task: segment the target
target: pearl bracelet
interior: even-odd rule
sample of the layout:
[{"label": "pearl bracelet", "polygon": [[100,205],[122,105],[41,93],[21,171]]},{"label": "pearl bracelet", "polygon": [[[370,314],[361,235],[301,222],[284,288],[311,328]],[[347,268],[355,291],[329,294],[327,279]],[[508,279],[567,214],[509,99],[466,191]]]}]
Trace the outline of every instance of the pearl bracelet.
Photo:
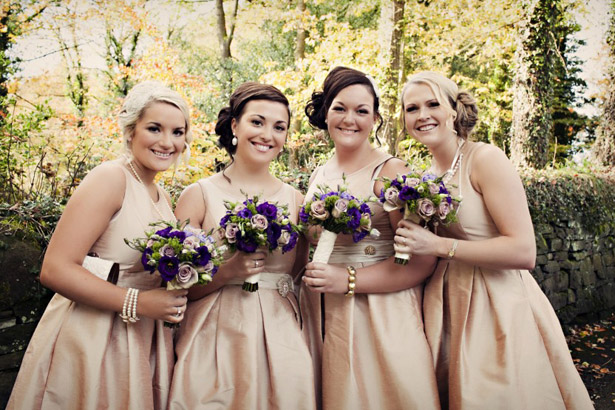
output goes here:
[{"label": "pearl bracelet", "polygon": [[348,275],[348,292],[344,294],[347,297],[353,297],[355,293],[355,289],[356,283],[355,285],[357,271],[354,267],[349,265],[346,269],[347,269]]},{"label": "pearl bracelet", "polygon": [[125,323],[134,323],[140,319],[136,316],[137,309],[137,305],[139,289],[129,288],[126,293],[122,309],[122,313],[119,315]]}]

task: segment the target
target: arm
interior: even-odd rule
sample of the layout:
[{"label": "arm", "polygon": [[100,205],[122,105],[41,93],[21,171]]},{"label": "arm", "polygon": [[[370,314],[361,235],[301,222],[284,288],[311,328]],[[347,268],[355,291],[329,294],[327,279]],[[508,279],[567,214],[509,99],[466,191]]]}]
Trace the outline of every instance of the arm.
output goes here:
[{"label": "arm", "polygon": [[[111,164],[104,164],[92,170],[77,189],[70,199],[51,239],[41,269],[41,283],[73,301],[100,309],[121,312],[127,289],[114,285],[95,276],[81,266],[87,253],[95,242],[107,228],[112,217],[122,206],[126,182],[124,173],[120,168]],[[139,293],[137,314],[176,323],[182,318],[175,316],[178,307],[184,312],[186,290],[168,292],[164,289],[156,289]]]},{"label": "arm", "polygon": [[[295,273],[301,272],[305,267],[308,261],[309,257],[309,242],[305,235],[300,234],[296,246],[296,252],[295,261],[291,272],[291,276],[295,277]],[[295,203],[299,205],[298,206],[299,209],[303,203],[304,197],[299,191],[296,191],[296,199]],[[297,215],[299,210],[298,208]]]},{"label": "arm", "polygon": [[[394,292],[414,287],[420,284],[433,272],[437,259],[428,255],[424,256],[414,255],[406,266],[394,263],[394,256],[368,267],[357,268],[355,293],[383,293]],[[345,267],[341,267],[325,264],[311,262],[307,265],[304,279],[310,290],[323,293],[346,293],[348,289],[348,273]],[[379,177],[384,176],[391,178],[395,178],[398,174],[410,172],[401,160],[394,159],[387,162],[381,171]],[[396,227],[402,216],[400,212],[389,212],[389,219],[392,227]],[[378,194],[383,184],[378,180],[374,187],[374,194]]]},{"label": "arm", "polygon": [[[493,238],[477,241],[459,240],[454,259],[468,263],[495,269],[533,269],[536,257],[536,251],[533,227],[522,182],[512,164],[500,149],[490,145],[486,145],[475,153],[471,173],[471,181],[474,188],[483,195],[483,199],[488,212],[495,224],[500,235]],[[453,244],[453,239],[439,237],[404,220],[397,231],[396,240],[396,249],[409,250],[414,254],[431,255],[446,257]]]},{"label": "arm", "polygon": [[[250,254],[238,251],[221,265],[217,273],[213,276],[213,280],[209,284],[192,286],[188,292],[188,300],[197,300],[216,291],[224,286],[230,280],[236,278],[245,278],[253,274],[260,273],[264,270],[264,260],[266,256],[264,252],[257,252]],[[175,212],[176,217],[181,221],[190,220],[190,225],[201,228],[205,230],[205,217],[206,207],[201,188],[198,184],[192,184],[183,191],[178,200]],[[255,261],[258,261],[259,266],[255,268]]]}]

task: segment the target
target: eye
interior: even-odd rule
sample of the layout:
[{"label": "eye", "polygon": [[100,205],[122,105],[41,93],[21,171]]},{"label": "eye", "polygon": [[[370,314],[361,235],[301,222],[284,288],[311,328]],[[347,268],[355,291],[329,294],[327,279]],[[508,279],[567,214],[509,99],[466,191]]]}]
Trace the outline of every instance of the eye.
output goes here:
[{"label": "eye", "polygon": [[285,132],[286,130],[286,126],[282,125],[276,125],[275,128],[276,131],[281,132]]},{"label": "eye", "polygon": [[160,130],[161,129],[157,126],[155,126],[151,125],[153,126],[148,126],[147,129],[149,132],[159,132]]},{"label": "eye", "polygon": [[441,104],[437,101],[433,101],[428,104],[429,107],[439,107],[440,105]]},{"label": "eye", "polygon": [[331,109],[334,111],[339,112],[343,112],[344,110],[344,108],[340,106],[336,106]]},{"label": "eye", "polygon": [[359,109],[357,112],[360,114],[367,115],[365,114],[369,114],[369,110],[365,109]]},{"label": "eye", "polygon": [[417,107],[415,106],[407,106],[405,111],[408,113],[413,112],[417,110]]},{"label": "eye", "polygon": [[253,119],[252,118],[251,123],[256,126],[260,126],[264,123],[261,120],[257,119]]},{"label": "eye", "polygon": [[179,137],[183,136],[184,134],[185,136],[185,131],[182,129],[177,129],[174,131],[174,135],[178,136]]}]

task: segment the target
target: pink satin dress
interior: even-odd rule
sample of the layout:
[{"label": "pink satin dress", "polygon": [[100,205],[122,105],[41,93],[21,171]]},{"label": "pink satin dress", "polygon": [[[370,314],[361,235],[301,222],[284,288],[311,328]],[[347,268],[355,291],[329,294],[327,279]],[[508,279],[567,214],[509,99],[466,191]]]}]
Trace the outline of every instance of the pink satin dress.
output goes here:
[{"label": "pink satin dress", "polygon": [[[377,294],[356,294],[351,299],[342,294],[321,294],[312,292],[302,284],[300,299],[312,355],[314,360],[318,394],[322,401],[321,405],[324,410],[391,409],[440,409],[434,370],[429,347],[424,333],[422,314],[422,286],[391,293]],[[373,212],[372,225],[380,231],[380,238],[367,237],[358,243],[353,243],[350,235],[339,235],[328,263],[345,267],[351,265],[358,269],[375,264],[392,256],[394,231],[390,224],[389,215],[378,202],[369,202]],[[346,176],[346,184],[350,194],[363,199],[373,197],[374,180],[383,165],[392,156],[377,150],[375,156],[361,169]],[[326,164],[315,171],[306,198],[311,198],[318,185],[324,184],[333,189],[344,183],[340,175],[331,175]]]},{"label": "pink satin dress", "polygon": [[[296,250],[283,254],[278,250],[268,255],[265,261],[265,274],[261,274],[258,291],[251,293],[241,289],[242,281],[235,281],[198,300],[190,302],[176,340],[176,362],[169,403],[169,409],[280,409],[315,409],[315,399],[312,360],[302,332],[298,303],[293,287],[292,268],[295,260]],[[223,201],[242,202],[246,199],[218,174],[198,182],[206,205],[205,229],[217,228],[226,211]],[[296,190],[285,183],[276,194],[265,200],[288,205],[292,221],[297,221]]]},{"label": "pink satin dress", "polygon": [[[27,349],[8,404],[8,409],[62,409],[165,409],[167,402],[174,362],[172,332],[161,322],[142,316],[137,323],[124,323],[116,312],[101,310],[74,302],[56,293],[50,302],[35,331]],[[132,239],[144,236],[149,224],[161,219],[151,203],[146,188],[122,166],[126,176],[126,189],[122,207],[112,218],[107,229],[96,242],[92,248],[100,257],[120,263],[118,286],[146,290],[161,286],[161,276],[143,270],[140,253],[128,247],[123,238]],[[156,206],[167,220],[175,221],[162,193]]]},{"label": "pink satin dress", "polygon": [[[592,409],[593,405],[573,363],[560,325],[552,307],[528,270],[506,270],[490,269],[453,260],[441,260],[435,272],[426,285],[423,306],[426,334],[433,353],[442,408],[454,410],[496,409]],[[499,236],[498,231],[487,210],[481,194],[474,190],[470,181],[470,170],[474,154],[484,143],[466,143],[463,149],[464,158],[458,174],[450,183],[458,186],[452,192],[463,197],[459,213],[459,223],[439,228],[438,234],[463,240],[481,240]]]}]

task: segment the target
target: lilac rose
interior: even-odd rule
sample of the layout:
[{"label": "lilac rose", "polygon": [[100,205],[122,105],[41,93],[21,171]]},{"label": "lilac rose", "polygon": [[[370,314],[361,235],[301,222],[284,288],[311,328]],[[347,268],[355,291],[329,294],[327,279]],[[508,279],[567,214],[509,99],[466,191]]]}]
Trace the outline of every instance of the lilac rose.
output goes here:
[{"label": "lilac rose", "polygon": [[440,187],[437,185],[431,182],[429,182],[428,185],[429,190],[431,195],[436,195],[440,193]]},{"label": "lilac rose", "polygon": [[346,199],[338,199],[335,203],[332,212],[333,217],[335,218],[339,218],[347,210],[349,201]]},{"label": "lilac rose", "polygon": [[447,215],[449,214],[451,209],[451,205],[446,201],[442,201],[439,205],[437,211],[438,217],[442,220],[446,219]]},{"label": "lilac rose", "polygon": [[158,252],[159,252],[161,256],[165,256],[172,257],[176,255],[176,253],[174,249],[170,245],[166,244],[160,248]]},{"label": "lilac rose", "polygon": [[320,200],[316,201],[313,201],[310,207],[310,215],[314,218],[320,220],[324,220],[328,218],[329,216],[329,212],[325,209],[325,205],[324,201]]},{"label": "lilac rose", "polygon": [[255,214],[257,215],[252,216],[251,221],[253,228],[260,230],[265,230],[268,226],[269,224],[267,218],[263,215],[259,214]]},{"label": "lilac rose", "polygon": [[190,264],[184,263],[179,266],[178,272],[174,280],[167,284],[167,290],[180,289],[188,289],[194,284],[198,282],[198,273]]},{"label": "lilac rose", "polygon": [[389,212],[393,210],[400,209],[402,205],[402,203],[399,197],[399,190],[391,185],[384,193],[384,202],[383,207],[385,211]]},{"label": "lilac rose", "polygon": [[407,178],[405,184],[407,186],[413,188],[420,184],[420,180],[417,178]]},{"label": "lilac rose", "polygon": [[429,219],[432,215],[433,216],[436,211],[435,207],[432,201],[426,198],[421,198],[423,199],[419,199],[417,204],[418,206],[418,212],[421,217],[425,219]]},{"label": "lilac rose", "polygon": [[236,239],[237,233],[239,229],[238,225],[234,223],[230,223],[226,225],[225,233],[225,237],[229,243],[235,243]]}]

